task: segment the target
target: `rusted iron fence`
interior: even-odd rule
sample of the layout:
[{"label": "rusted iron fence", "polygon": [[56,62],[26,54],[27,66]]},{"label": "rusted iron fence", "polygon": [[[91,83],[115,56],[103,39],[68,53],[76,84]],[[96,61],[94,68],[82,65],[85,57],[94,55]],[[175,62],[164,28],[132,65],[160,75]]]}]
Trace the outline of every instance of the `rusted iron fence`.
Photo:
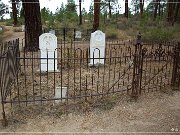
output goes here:
[{"label": "rusted iron fence", "polygon": [[[69,42],[60,41],[57,50],[57,63],[58,69],[57,71],[45,72],[41,71],[41,62],[40,52],[27,52],[23,51],[19,53],[18,40],[9,43],[6,49],[1,49],[0,65],[1,73],[1,96],[3,111],[3,118],[6,122],[5,112],[6,104],[10,102],[11,106],[17,106],[41,105],[50,103],[51,104],[57,103],[65,106],[65,107],[74,103],[86,102],[90,102],[93,100],[101,99],[109,95],[119,93],[126,93],[132,97],[135,98],[146,92],[155,91],[171,86],[180,88],[180,71],[179,67],[180,44],[176,42],[146,43],[127,41],[106,41],[105,57],[100,59],[104,59],[104,64],[98,65],[89,65],[91,59],[96,59],[94,58],[90,58],[90,50],[88,42],[77,42],[73,41]],[[56,96],[59,89],[60,96]],[[47,57],[47,65],[48,63],[48,55]],[[56,58],[50,58],[54,60]]]},{"label": "rusted iron fence", "polygon": [[12,41],[1,44],[0,49],[1,47],[0,54],[0,84],[1,94],[2,108],[3,112],[2,112],[4,122],[7,119],[5,119],[5,114],[4,101],[6,101],[8,96],[11,96],[12,86],[15,85],[16,81],[16,80],[18,77],[18,72],[20,68],[20,61],[21,60],[17,59],[20,55],[19,50],[19,39]]}]

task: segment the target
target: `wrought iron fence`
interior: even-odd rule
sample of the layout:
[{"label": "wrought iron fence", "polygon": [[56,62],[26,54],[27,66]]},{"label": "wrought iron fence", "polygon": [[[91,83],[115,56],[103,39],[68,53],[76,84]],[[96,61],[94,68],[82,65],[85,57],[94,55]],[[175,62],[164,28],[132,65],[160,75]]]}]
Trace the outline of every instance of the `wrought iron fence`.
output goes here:
[{"label": "wrought iron fence", "polygon": [[[23,107],[32,105],[57,104],[62,105],[66,108],[72,104],[84,102],[91,103],[95,100],[104,98],[109,95],[120,93],[126,93],[132,97],[136,98],[145,92],[156,91],[165,87],[174,86],[179,87],[180,81],[179,64],[180,66],[179,57],[179,48],[180,44],[176,42],[160,43],[136,43],[132,41],[106,41],[105,56],[104,58],[90,57],[90,50],[88,42],[65,42],[63,41],[59,42],[57,50],[57,57],[52,58],[46,57],[48,58],[41,58],[40,51],[30,52],[23,51],[19,53],[18,48],[18,40],[15,42],[11,42],[13,47],[8,47],[5,49],[7,53],[1,53],[0,61],[1,75],[1,90],[4,122],[6,120],[5,113],[5,104],[9,103],[13,106],[23,106]],[[47,71],[41,71],[41,61],[42,59],[46,60],[47,66],[50,58],[52,60],[57,60],[57,64],[58,70],[55,70],[56,62],[54,62],[54,71],[48,71],[48,66],[47,67]],[[91,59],[104,59],[104,64],[89,64]],[[9,83],[13,85],[10,87]],[[7,81],[7,75],[9,79]]]},{"label": "wrought iron fence", "polygon": [[3,101],[5,101],[9,95],[11,96],[12,85],[14,84],[15,85],[17,77],[18,77],[18,73],[20,65],[20,60],[16,58],[19,57],[19,39],[9,42],[7,42],[3,44],[1,44],[0,57],[0,79],[1,97],[2,102],[3,116],[4,121],[5,119],[5,113]]}]

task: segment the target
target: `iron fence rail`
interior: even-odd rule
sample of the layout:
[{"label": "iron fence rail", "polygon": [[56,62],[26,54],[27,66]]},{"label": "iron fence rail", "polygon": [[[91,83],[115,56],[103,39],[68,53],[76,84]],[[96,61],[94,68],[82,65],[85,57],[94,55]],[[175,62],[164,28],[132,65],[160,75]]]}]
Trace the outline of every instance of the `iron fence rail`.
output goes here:
[{"label": "iron fence rail", "polygon": [[[5,113],[5,104],[10,102],[11,106],[18,104],[20,106],[25,106],[38,104],[42,105],[45,102],[51,102],[61,104],[66,106],[71,103],[84,101],[89,103],[93,100],[100,99],[109,95],[120,93],[126,93],[131,96],[136,98],[137,97],[144,93],[152,91],[156,91],[165,87],[175,86],[179,87],[180,74],[179,71],[179,48],[180,44],[176,42],[146,43],[137,44],[132,41],[106,41],[105,58],[90,57],[90,50],[88,42],[76,42],[72,41],[68,42],[60,41],[57,49],[57,59],[55,53],[53,58],[48,58],[48,53],[46,58],[41,58],[40,51],[32,52],[23,51],[19,52],[19,40],[12,42],[5,50],[7,51],[1,51],[0,63],[1,75],[1,92],[3,112],[3,119],[6,120]],[[50,60],[54,60],[54,71],[48,71],[48,65],[46,72],[41,71],[41,60],[47,60],[47,66],[49,61]],[[104,59],[104,64],[95,64],[89,65],[91,59]],[[58,71],[55,70],[55,60],[57,60]],[[57,98],[57,92],[61,92]],[[10,88],[9,83],[13,83]],[[64,90],[66,89],[65,93],[63,96]]]}]

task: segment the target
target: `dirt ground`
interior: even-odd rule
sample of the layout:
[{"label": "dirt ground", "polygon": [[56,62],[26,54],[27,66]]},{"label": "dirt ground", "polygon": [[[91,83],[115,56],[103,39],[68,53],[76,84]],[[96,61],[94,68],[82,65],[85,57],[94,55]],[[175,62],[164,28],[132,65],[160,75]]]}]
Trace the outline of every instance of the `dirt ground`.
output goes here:
[{"label": "dirt ground", "polygon": [[23,29],[21,27],[17,27],[7,26],[3,26],[5,31],[4,32],[2,38],[3,36],[3,41],[9,41],[19,38],[21,42],[21,38],[22,40],[24,37],[24,32],[20,31]]},{"label": "dirt ground", "polygon": [[[27,117],[23,119],[14,118],[8,119],[9,123],[8,127],[3,127],[0,123],[0,134],[6,134],[22,133],[36,134],[34,133],[43,134],[47,134],[51,133],[56,134],[62,133],[60,134],[86,134],[84,133],[93,134],[130,134],[128,135],[135,134],[180,134],[180,91],[172,91],[168,88],[164,91],[157,92],[152,92],[144,94],[136,101],[132,101],[126,96],[122,96],[118,99],[113,107],[109,109],[102,109],[101,107],[97,107],[85,113],[73,113],[63,114],[57,118],[53,115],[44,115],[44,113],[31,117]],[[6,38],[9,32],[9,37],[14,38],[19,37],[19,36],[23,38],[23,32],[13,32],[10,30],[6,34]],[[0,105],[0,112],[2,112],[2,109]],[[2,117],[0,114],[0,120]]]},{"label": "dirt ground", "polygon": [[95,108],[89,112],[85,114],[86,113],[69,113],[68,115],[64,114],[57,118],[50,115],[40,115],[30,118],[19,121],[15,117],[13,121],[9,123],[8,127],[3,127],[0,124],[0,133],[7,132],[17,133],[22,132],[31,132],[32,134],[36,132],[43,133],[41,134],[52,132],[55,134],[60,133],[92,133],[90,134],[97,133],[104,133],[110,134],[117,133],[132,134],[136,133],[139,134],[143,134],[147,133],[156,134],[155,132],[167,134],[173,133],[180,134],[180,91],[175,91],[170,93],[158,92],[153,92],[142,95],[136,102],[128,100],[125,96],[118,100],[115,106],[108,110],[103,110],[100,108]]}]

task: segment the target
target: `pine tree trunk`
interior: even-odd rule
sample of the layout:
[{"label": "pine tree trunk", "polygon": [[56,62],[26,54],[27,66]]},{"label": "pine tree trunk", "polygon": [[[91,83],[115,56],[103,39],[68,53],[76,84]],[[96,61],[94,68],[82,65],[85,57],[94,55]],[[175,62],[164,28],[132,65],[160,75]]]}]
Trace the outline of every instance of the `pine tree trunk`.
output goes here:
[{"label": "pine tree trunk", "polygon": [[111,8],[110,0],[108,1],[109,13],[109,17],[111,18],[112,17]]},{"label": "pine tree trunk", "polygon": [[135,7],[135,14],[137,14],[137,0],[136,0]]},{"label": "pine tree trunk", "polygon": [[143,2],[144,1],[140,0],[140,14],[141,18],[143,14]]},{"label": "pine tree trunk", "polygon": [[79,17],[79,25],[82,25],[82,15],[81,4],[81,0],[79,0],[79,14],[80,12]]},{"label": "pine tree trunk", "polygon": [[161,7],[160,0],[158,0],[158,7],[159,5],[158,10],[158,15],[160,18],[161,14]]},{"label": "pine tree trunk", "polygon": [[93,27],[93,31],[96,31],[99,27],[99,21],[100,7],[100,0],[94,0],[94,20]]},{"label": "pine tree trunk", "polygon": [[125,0],[125,14],[124,14],[127,19],[128,17],[128,0]]},{"label": "pine tree trunk", "polygon": [[42,31],[41,17],[40,12],[40,7],[39,0],[23,0],[23,4],[25,20],[25,47],[24,49],[28,51],[37,51],[39,48],[39,36],[41,35]]},{"label": "pine tree trunk", "polygon": [[12,10],[13,18],[13,22],[14,26],[16,26],[18,22],[17,19],[17,14],[16,1],[14,0],[12,0]]},{"label": "pine tree trunk", "polygon": [[153,19],[155,20],[157,16],[158,4],[158,0],[155,1],[154,16]]},{"label": "pine tree trunk", "polygon": [[174,22],[178,21],[177,20],[179,10],[180,6],[180,3],[177,2],[176,5],[174,18]]},{"label": "pine tree trunk", "polygon": [[173,0],[168,0],[167,7],[168,5],[168,7],[167,13],[168,11],[167,15],[168,13],[167,21],[170,23],[172,23],[173,19]]}]

